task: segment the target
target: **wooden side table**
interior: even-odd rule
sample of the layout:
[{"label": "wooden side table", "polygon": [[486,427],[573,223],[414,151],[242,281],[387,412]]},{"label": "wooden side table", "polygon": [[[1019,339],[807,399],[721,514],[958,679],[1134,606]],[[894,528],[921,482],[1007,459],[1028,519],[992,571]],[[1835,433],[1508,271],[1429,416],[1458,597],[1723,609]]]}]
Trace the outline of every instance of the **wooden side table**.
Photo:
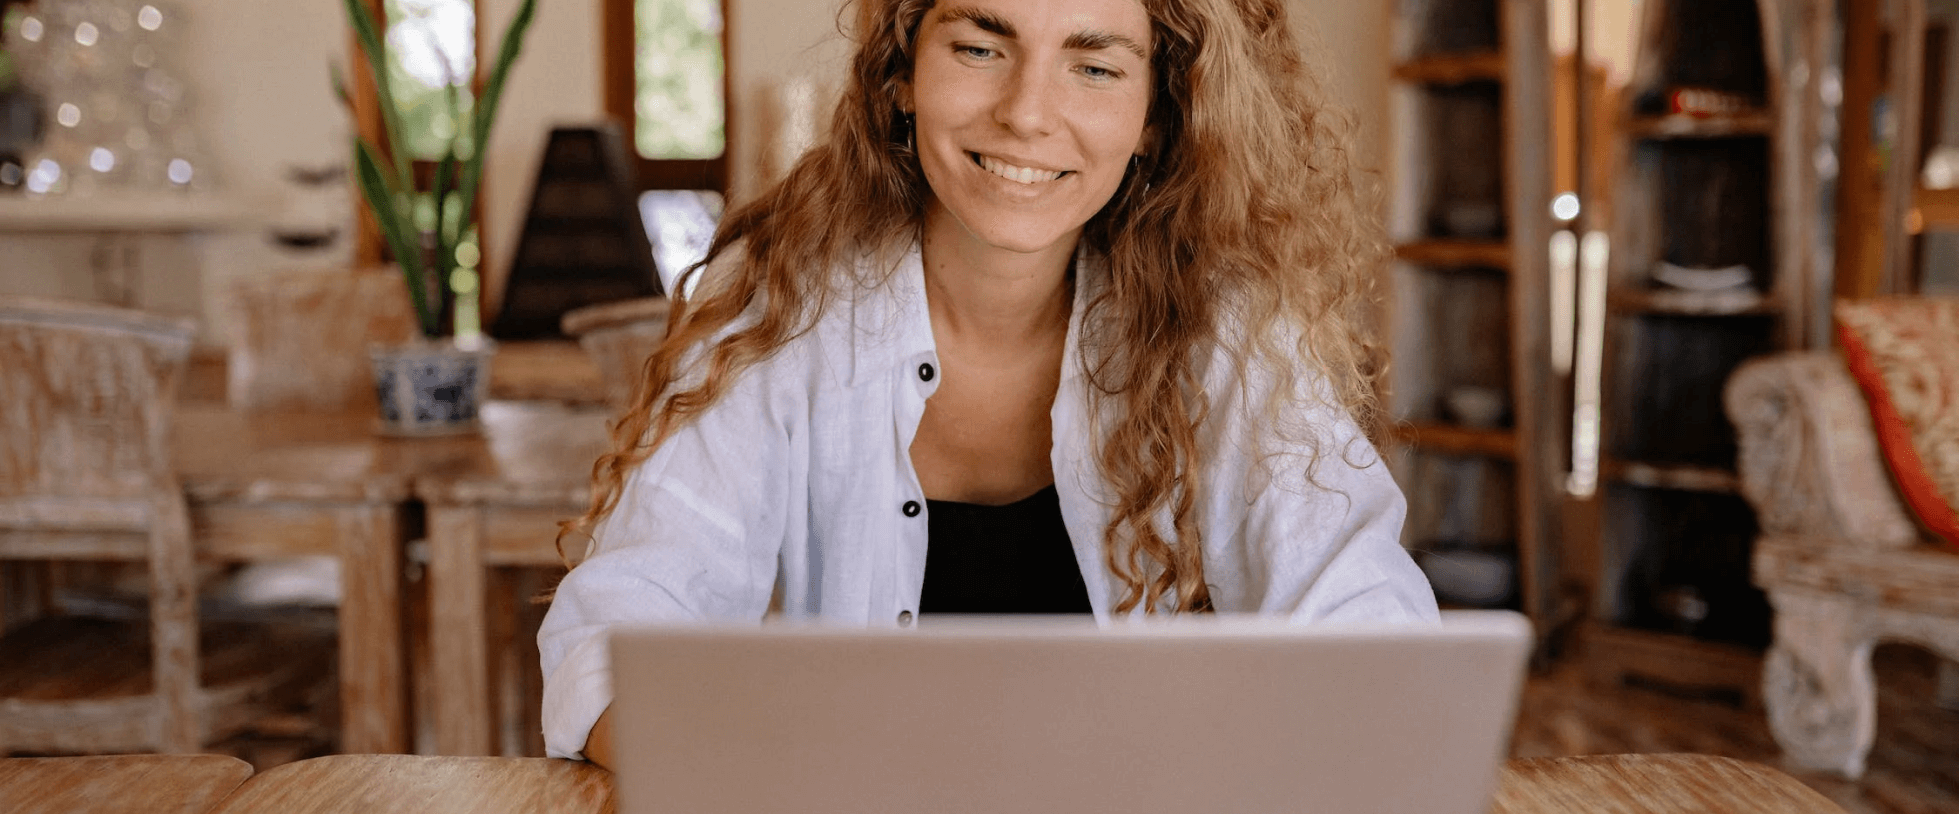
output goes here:
[{"label": "wooden side table", "polygon": [[200,557],[226,562],[327,554],[340,560],[342,596],[338,615],[342,750],[350,752],[402,752],[408,750],[407,683],[400,594],[403,562],[402,507],[410,497],[411,477],[431,459],[455,454],[456,441],[398,441],[374,435],[372,415],[244,414],[216,407],[179,409],[172,453],[189,500],[193,543]]},{"label": "wooden side table", "polygon": [[0,810],[15,814],[203,814],[253,775],[251,765],[234,757],[214,755],[141,755],[44,758],[0,758]]},{"label": "wooden side table", "polygon": [[431,672],[435,695],[434,724],[435,750],[442,755],[490,755],[496,751],[498,726],[491,640],[535,659],[535,646],[513,638],[514,603],[502,602],[497,614],[490,613],[489,574],[494,567],[558,567],[564,562],[554,544],[561,521],[581,515],[587,506],[592,466],[607,444],[607,410],[545,403],[490,403],[483,412],[484,455],[457,469],[417,477],[414,488],[428,511]]}]

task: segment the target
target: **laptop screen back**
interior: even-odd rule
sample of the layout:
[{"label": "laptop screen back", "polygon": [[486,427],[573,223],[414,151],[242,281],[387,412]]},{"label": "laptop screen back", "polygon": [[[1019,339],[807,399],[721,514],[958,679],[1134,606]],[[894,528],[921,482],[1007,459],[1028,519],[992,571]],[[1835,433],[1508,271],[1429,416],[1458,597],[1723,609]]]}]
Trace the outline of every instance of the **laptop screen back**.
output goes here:
[{"label": "laptop screen back", "polygon": [[1447,613],[1440,627],[1297,626],[1266,619],[1216,617],[1099,629],[1085,620],[974,620],[896,632],[788,626],[643,629],[619,632],[612,640],[616,697],[612,710],[619,810],[625,814],[824,814],[902,812],[1005,814],[1112,812],[1405,812],[1469,814],[1485,809],[1511,727],[1530,642],[1529,624],[1518,614]]}]

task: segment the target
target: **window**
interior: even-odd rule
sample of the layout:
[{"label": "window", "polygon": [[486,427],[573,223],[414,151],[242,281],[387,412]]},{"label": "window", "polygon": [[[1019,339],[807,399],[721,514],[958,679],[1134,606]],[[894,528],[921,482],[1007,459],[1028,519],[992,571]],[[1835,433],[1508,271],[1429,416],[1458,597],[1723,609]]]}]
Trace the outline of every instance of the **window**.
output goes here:
[{"label": "window", "polygon": [[727,38],[723,0],[603,0],[604,105],[608,114],[621,125],[636,162],[637,186],[643,190],[708,190],[725,193],[728,179],[727,149],[729,125],[726,60]]}]

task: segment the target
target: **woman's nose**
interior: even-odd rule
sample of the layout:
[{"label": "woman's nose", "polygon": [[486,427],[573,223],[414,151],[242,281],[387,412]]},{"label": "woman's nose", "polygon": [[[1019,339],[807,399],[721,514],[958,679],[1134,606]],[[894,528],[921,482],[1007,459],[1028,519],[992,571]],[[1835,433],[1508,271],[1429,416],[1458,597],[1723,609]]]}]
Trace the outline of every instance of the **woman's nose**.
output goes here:
[{"label": "woman's nose", "polygon": [[995,119],[1021,137],[1045,135],[1053,130],[1057,114],[1054,107],[1057,95],[1049,79],[1041,72],[1028,67],[1021,67],[1013,71],[996,109]]}]

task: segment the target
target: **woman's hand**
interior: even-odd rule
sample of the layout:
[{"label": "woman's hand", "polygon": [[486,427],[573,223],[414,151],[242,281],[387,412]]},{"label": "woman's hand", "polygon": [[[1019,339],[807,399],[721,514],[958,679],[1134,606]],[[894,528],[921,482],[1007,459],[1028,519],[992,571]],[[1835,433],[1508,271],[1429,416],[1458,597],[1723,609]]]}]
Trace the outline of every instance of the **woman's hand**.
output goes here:
[{"label": "woman's hand", "polygon": [[609,717],[610,710],[609,705],[594,724],[589,734],[584,750],[585,760],[608,770],[613,769],[612,750],[612,742]]}]

